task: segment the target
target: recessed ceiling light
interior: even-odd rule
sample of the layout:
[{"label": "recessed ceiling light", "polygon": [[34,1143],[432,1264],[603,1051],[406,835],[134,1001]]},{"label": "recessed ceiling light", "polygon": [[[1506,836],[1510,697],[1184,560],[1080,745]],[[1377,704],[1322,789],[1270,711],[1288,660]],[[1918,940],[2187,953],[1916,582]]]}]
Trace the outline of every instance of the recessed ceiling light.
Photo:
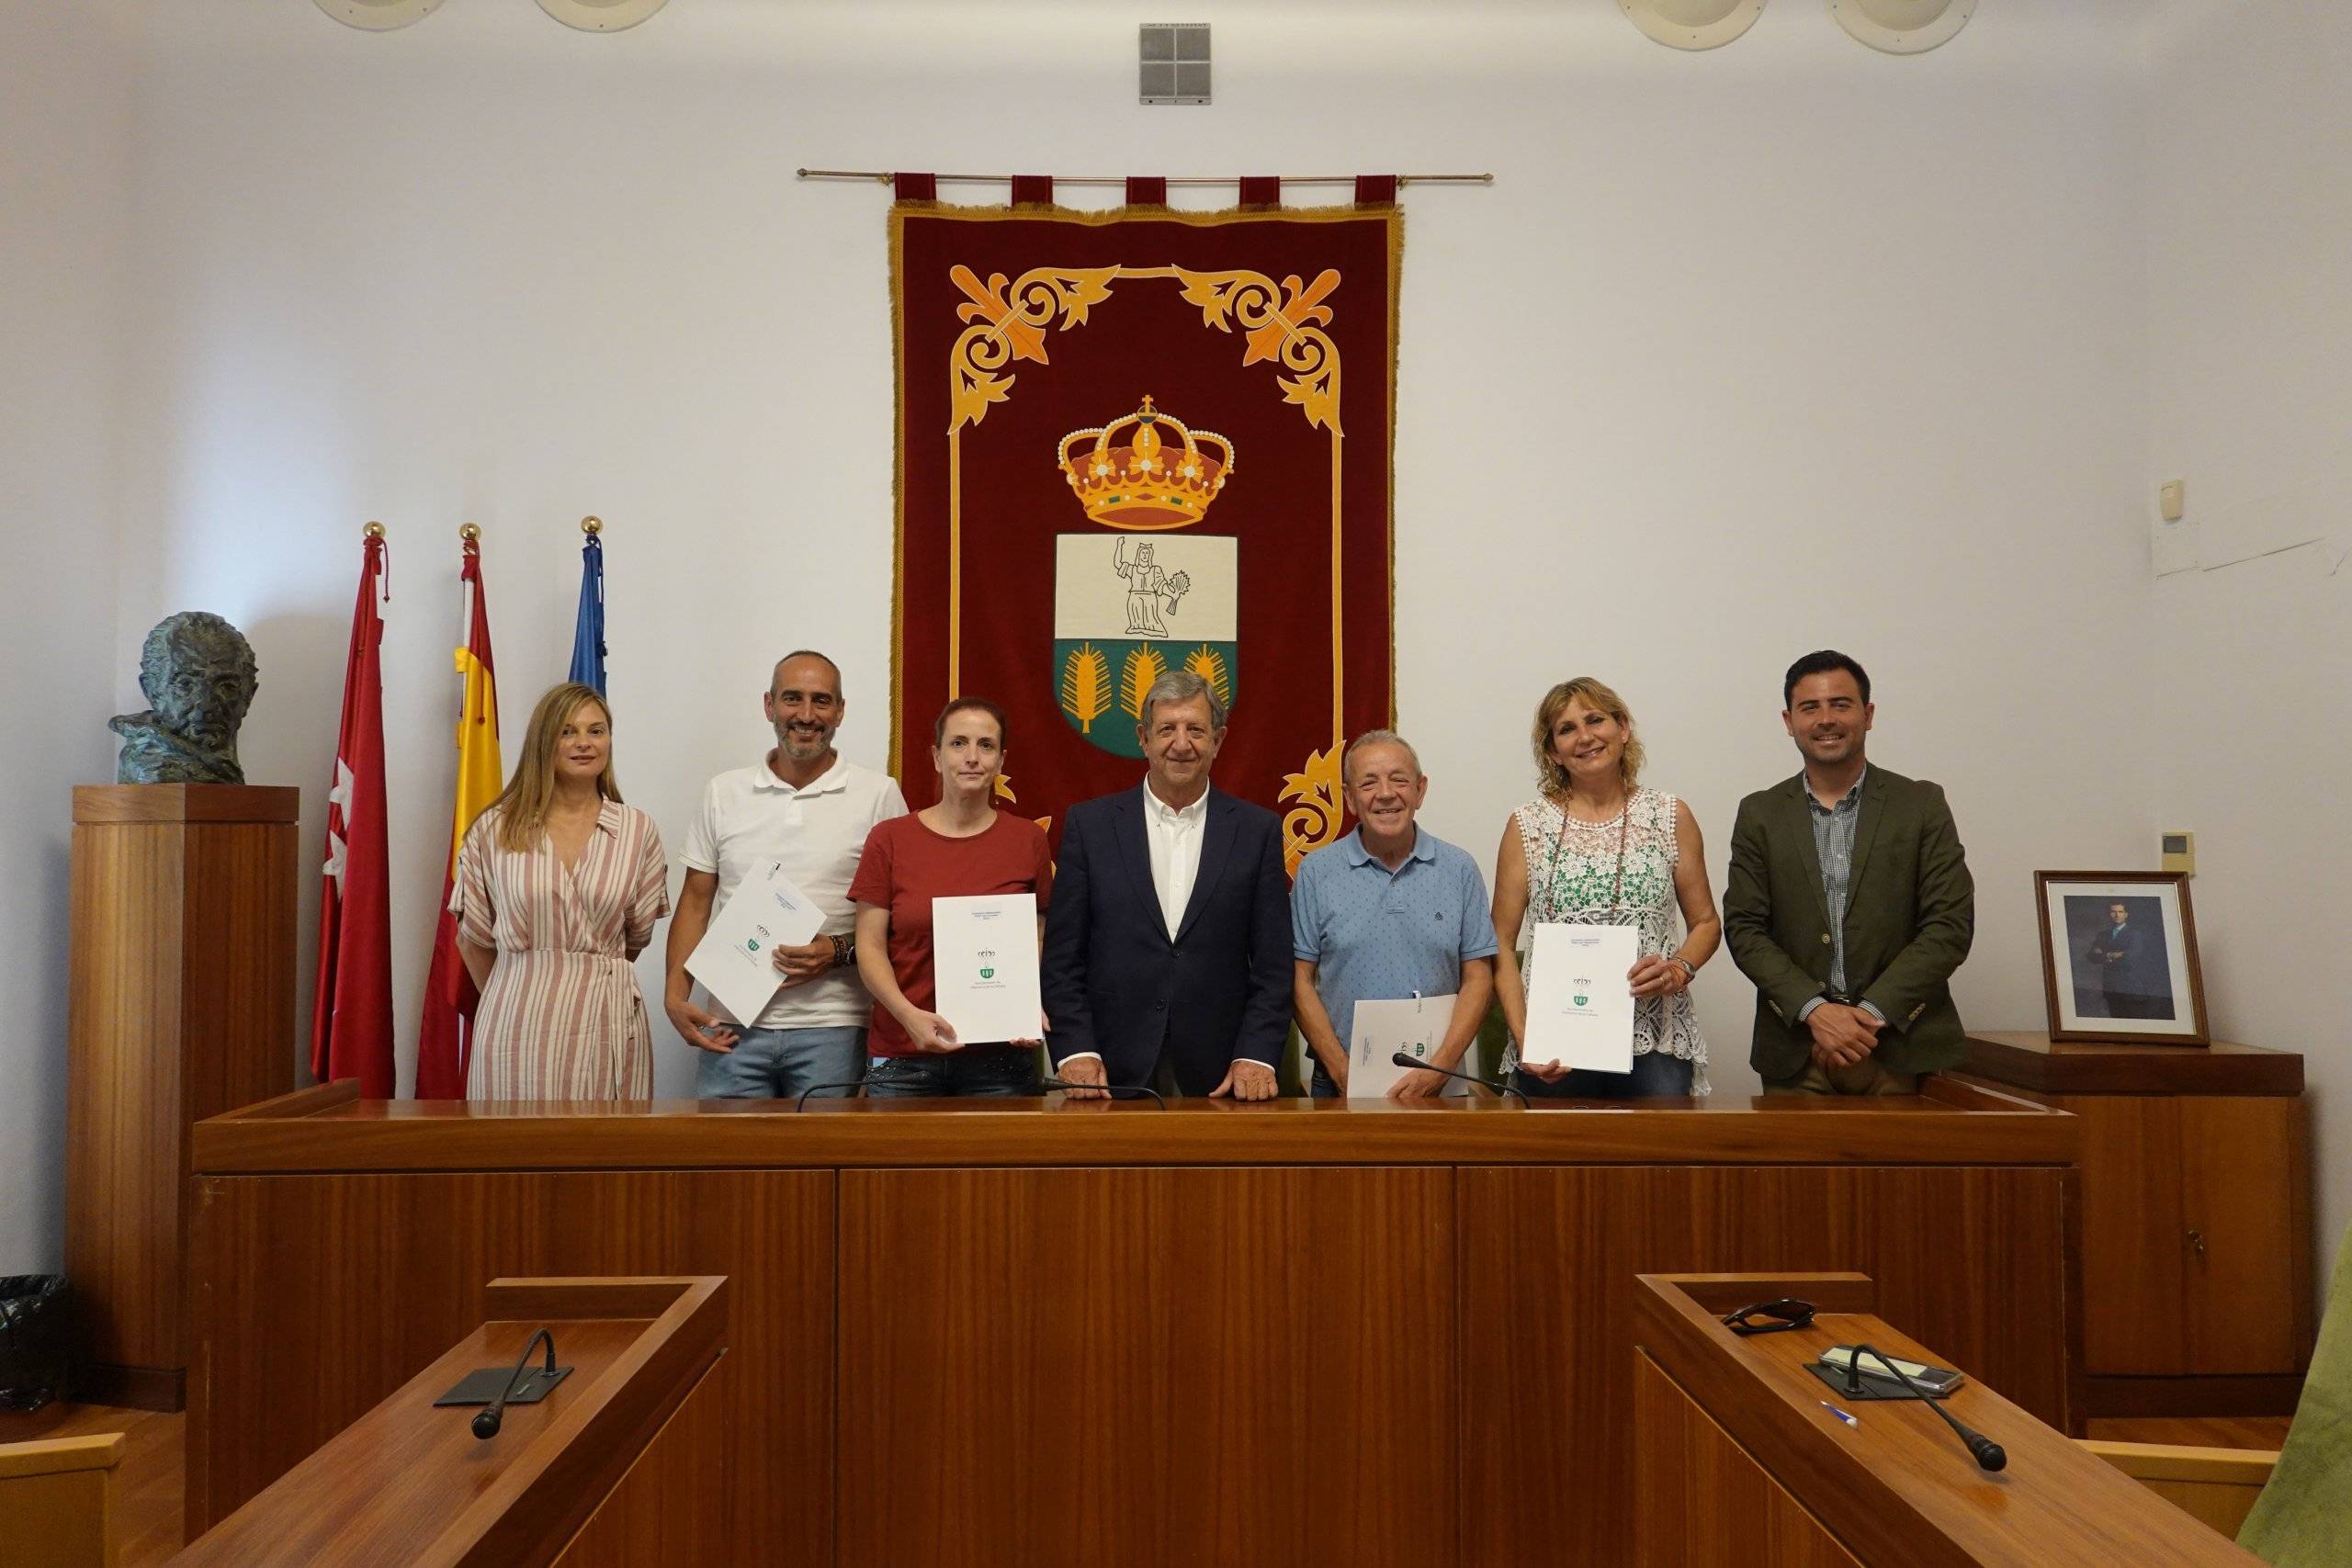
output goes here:
[{"label": "recessed ceiling light", "polygon": [[537,0],[543,11],[560,21],[577,29],[606,32],[623,30],[641,23],[662,8],[667,0]]},{"label": "recessed ceiling light", "polygon": [[1736,39],[1750,28],[1763,8],[1766,0],[1620,0],[1623,10],[1637,28],[1657,41],[1680,50],[1696,51],[1713,49]]},{"label": "recessed ceiling light", "polygon": [[388,31],[410,26],[438,8],[443,0],[315,0],[319,9],[347,26],[367,30]]},{"label": "recessed ceiling light", "polygon": [[1829,0],[1833,15],[1847,33],[1873,48],[1889,53],[1916,53],[1933,49],[1950,39],[1969,21],[1977,0]]}]

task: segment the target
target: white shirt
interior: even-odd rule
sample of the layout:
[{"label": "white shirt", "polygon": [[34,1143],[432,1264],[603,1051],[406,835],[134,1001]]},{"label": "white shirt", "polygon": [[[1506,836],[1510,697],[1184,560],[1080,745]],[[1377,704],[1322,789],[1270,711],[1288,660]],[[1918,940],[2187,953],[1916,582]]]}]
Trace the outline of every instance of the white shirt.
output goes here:
[{"label": "white shirt", "polygon": [[[686,867],[718,875],[714,916],[751,870],[771,859],[781,863],[786,877],[825,912],[824,932],[846,934],[854,930],[855,908],[847,895],[870,829],[878,822],[908,814],[901,792],[893,779],[841,759],[808,786],[797,789],[777,776],[763,759],[757,765],[719,774],[710,782],[683,841],[680,858]],[[758,1028],[805,1028],[864,1024],[873,1005],[853,965],[831,969],[808,984],[781,990],[753,1023]],[[713,1010],[728,1016],[712,998]]]},{"label": "white shirt", "polygon": [[1206,789],[1190,806],[1173,808],[1159,799],[1147,782],[1142,788],[1151,874],[1170,938],[1175,939],[1197,879],[1208,800]]}]

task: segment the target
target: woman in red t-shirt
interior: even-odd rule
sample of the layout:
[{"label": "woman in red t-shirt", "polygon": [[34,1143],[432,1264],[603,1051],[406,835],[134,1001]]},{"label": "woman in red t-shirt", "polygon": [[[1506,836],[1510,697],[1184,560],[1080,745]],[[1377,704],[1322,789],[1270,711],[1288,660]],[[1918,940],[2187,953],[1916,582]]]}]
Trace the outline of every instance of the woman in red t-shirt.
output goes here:
[{"label": "woman in red t-shirt", "polygon": [[1035,893],[1041,931],[1053,871],[1046,834],[1033,821],[996,810],[994,795],[1003,764],[1004,715],[993,703],[967,696],[951,702],[935,721],[933,758],[941,778],[940,800],[918,812],[884,821],[871,829],[848,893],[856,905],[857,961],[861,976],[875,1002],[867,1042],[872,1059],[865,1081],[869,1096],[1035,1095],[1042,1091],[1038,1037],[1007,1043],[960,1043],[948,1021],[933,1011],[933,898]]}]

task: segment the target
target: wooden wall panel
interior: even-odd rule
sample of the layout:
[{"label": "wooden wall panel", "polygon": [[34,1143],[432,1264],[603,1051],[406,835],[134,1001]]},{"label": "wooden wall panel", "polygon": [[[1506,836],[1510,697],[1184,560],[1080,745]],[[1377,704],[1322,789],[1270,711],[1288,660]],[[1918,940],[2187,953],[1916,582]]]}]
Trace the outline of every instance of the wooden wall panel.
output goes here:
[{"label": "wooden wall panel", "polygon": [[841,1178],[840,1563],[945,1568],[1343,1564],[1422,1567],[1452,1559],[1457,1510],[1453,1172],[1439,1168],[844,1171]]},{"label": "wooden wall panel", "polygon": [[732,1389],[734,1361],[725,1358],[703,1379],[556,1561],[563,1568],[705,1568],[708,1565],[756,1560],[757,1553],[739,1557],[733,1550],[731,1502],[739,1488],[767,1485],[768,1469],[738,1445]]},{"label": "wooden wall panel", "polygon": [[1861,1568],[1855,1558],[1646,1356],[1636,1352],[1634,1384],[1636,1449],[1634,1487],[1636,1563],[1645,1568]]},{"label": "wooden wall panel", "polygon": [[2176,1375],[2187,1370],[2182,1300],[2187,1286],[2180,1100],[2172,1097],[2101,1095],[2063,1097],[2052,1103],[2080,1119],[2083,1132],[2084,1207],[2083,1269],[2086,1300],[2094,1305],[2085,1321],[2085,1372],[2091,1374]]},{"label": "wooden wall panel", "polygon": [[[2048,1422],[2066,1424],[2065,1172],[2045,1169],[1816,1167],[1756,1169],[1668,1168],[1467,1168],[1459,1173],[1457,1221],[1465,1334],[1460,1427],[1476,1438],[1458,1484],[1464,1498],[1462,1562],[1486,1568],[1571,1564],[1612,1568],[1632,1560],[1634,1278],[1637,1273],[1860,1271],[1876,1281],[1879,1314]],[[1521,1485],[1519,1477],[1534,1467],[1564,1480],[1552,1488]]]},{"label": "wooden wall panel", "polygon": [[830,1172],[596,1172],[330,1175],[198,1179],[192,1269],[194,1312],[206,1333],[190,1372],[187,1504],[191,1540],[427,1366],[481,1322],[484,1284],[498,1277],[684,1274],[729,1276],[733,1414],[729,1436],[746,1467],[734,1494],[735,1561],[820,1563],[832,1561],[833,1179]]},{"label": "wooden wall panel", "polygon": [[299,1048],[294,1013],[299,844],[294,828],[242,824],[187,828],[185,930],[203,933],[202,961],[188,965],[181,982],[182,1114],[188,1124],[292,1090]]}]

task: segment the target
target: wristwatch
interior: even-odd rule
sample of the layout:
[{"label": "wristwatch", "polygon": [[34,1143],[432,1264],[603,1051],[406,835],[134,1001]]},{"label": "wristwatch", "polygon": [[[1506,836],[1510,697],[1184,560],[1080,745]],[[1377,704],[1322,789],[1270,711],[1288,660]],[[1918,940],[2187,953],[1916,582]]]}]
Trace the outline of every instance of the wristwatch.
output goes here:
[{"label": "wristwatch", "polygon": [[854,933],[831,933],[828,938],[833,948],[832,967],[846,967],[855,962],[855,944]]}]

